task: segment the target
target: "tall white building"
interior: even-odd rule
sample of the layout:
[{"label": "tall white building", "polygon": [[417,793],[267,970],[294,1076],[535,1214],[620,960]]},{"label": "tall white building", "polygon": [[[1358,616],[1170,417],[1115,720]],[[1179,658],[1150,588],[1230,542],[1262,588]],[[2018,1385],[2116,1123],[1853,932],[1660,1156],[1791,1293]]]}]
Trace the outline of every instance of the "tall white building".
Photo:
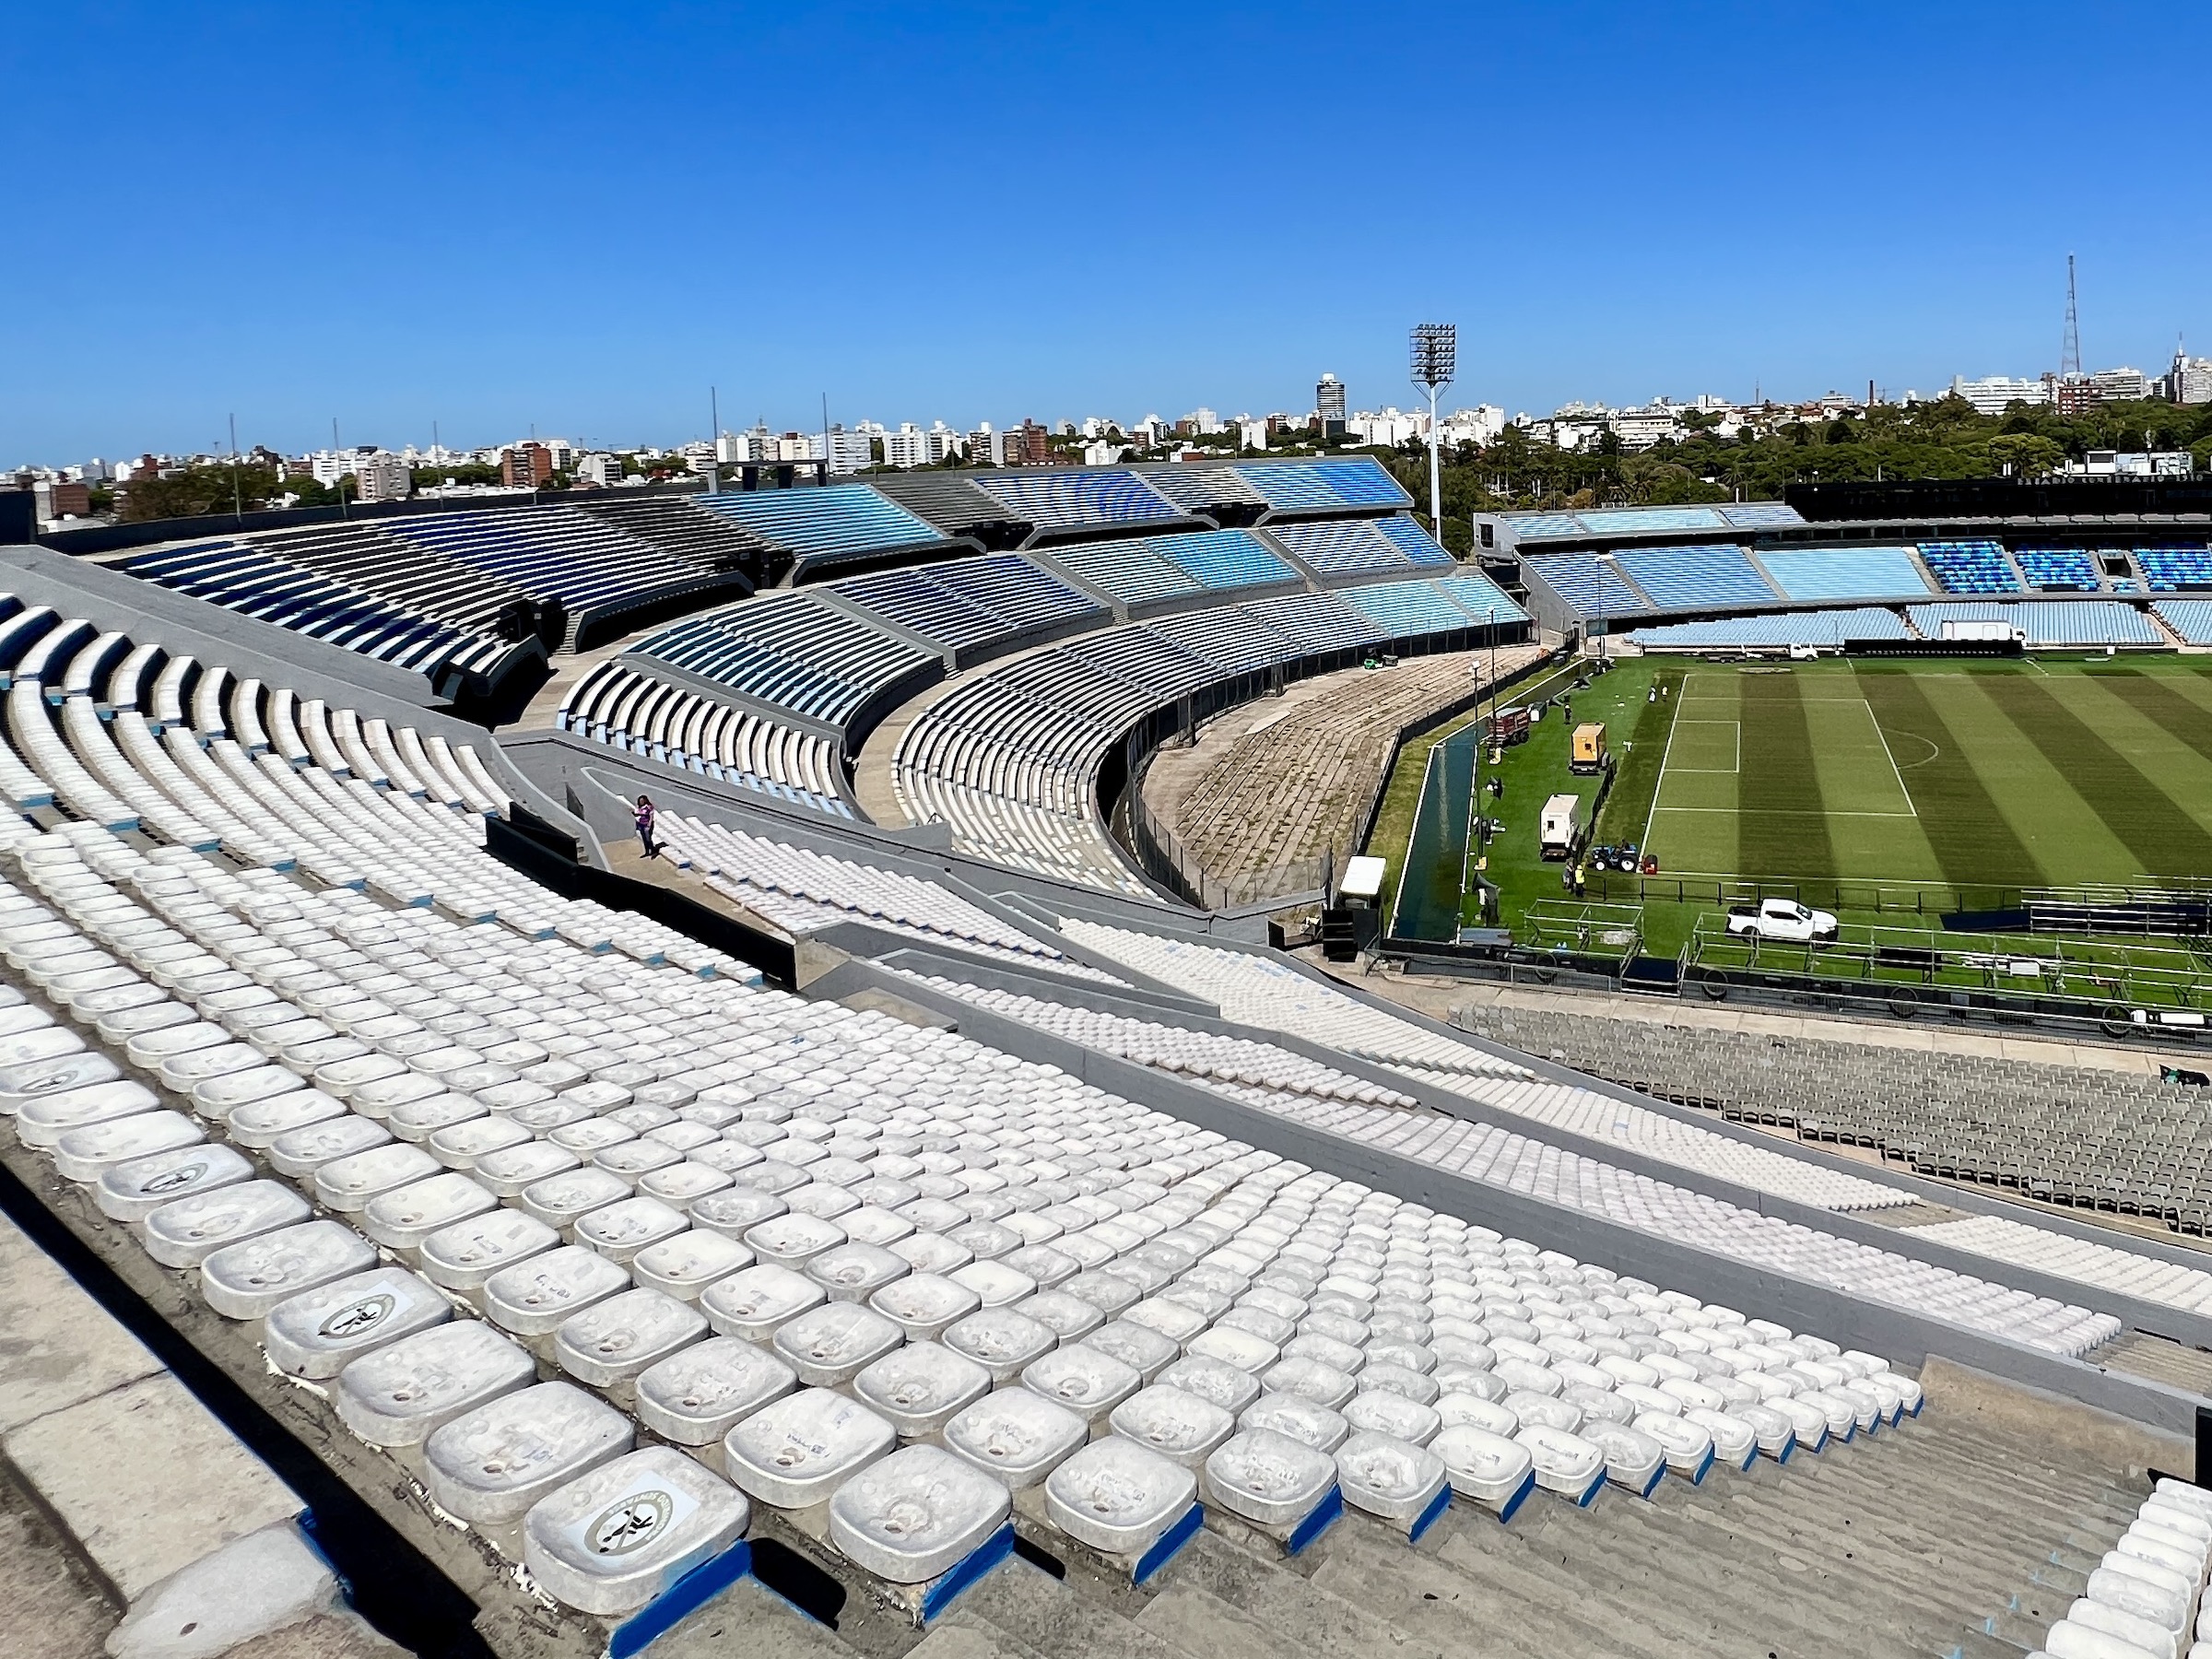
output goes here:
[{"label": "tall white building", "polygon": [[358,455],[353,468],[357,480],[359,501],[371,502],[405,500],[411,492],[411,476],[406,461],[399,454],[379,450],[370,453]]},{"label": "tall white building", "polygon": [[2099,401],[2139,401],[2151,395],[2151,381],[2140,371],[2131,367],[2122,367],[2092,372],[2088,378]]},{"label": "tall white building", "polygon": [[829,471],[833,474],[848,475],[864,471],[874,463],[872,435],[865,429],[848,430],[841,425],[832,425],[824,437],[825,453]]},{"label": "tall white building", "polygon": [[2040,406],[2052,402],[2052,383],[2041,379],[2024,379],[2001,376],[1991,376],[1974,380],[1955,377],[1950,388],[1952,393],[1963,398],[1981,414],[2000,415],[2013,401]]},{"label": "tall white building", "polygon": [[911,468],[927,465],[931,460],[929,434],[912,422],[902,422],[897,431],[887,431],[883,437],[885,465],[896,467]]},{"label": "tall white building", "polygon": [[592,453],[584,456],[577,465],[577,476],[583,480],[602,488],[612,488],[619,485],[623,477],[622,463],[618,456],[608,453]]},{"label": "tall white building", "polygon": [[2212,403],[2212,359],[2189,359],[2177,345],[2177,350],[2166,379],[2165,390],[2168,399],[2178,404],[2198,404]]}]

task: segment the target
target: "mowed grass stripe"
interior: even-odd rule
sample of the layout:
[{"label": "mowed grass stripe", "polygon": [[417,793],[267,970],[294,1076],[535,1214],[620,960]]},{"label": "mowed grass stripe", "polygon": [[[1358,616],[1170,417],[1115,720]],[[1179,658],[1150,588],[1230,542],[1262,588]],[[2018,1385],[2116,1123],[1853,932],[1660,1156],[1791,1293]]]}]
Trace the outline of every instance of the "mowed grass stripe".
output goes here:
[{"label": "mowed grass stripe", "polygon": [[2168,677],[2148,675],[2136,667],[2097,677],[2098,685],[2124,702],[2166,733],[2207,759],[2212,759],[2212,711],[2177,688]]},{"label": "mowed grass stripe", "polygon": [[[1877,671],[1858,675],[1859,684],[1878,724],[1889,740],[1920,817],[1919,824],[1945,879],[1954,885],[2034,884],[2044,879],[2043,872],[2007,820],[1968,757],[1968,746],[1930,700],[1920,679],[1910,672]],[[1915,747],[1899,742],[1900,737],[1916,738],[1936,749],[1934,757],[1913,765]]]},{"label": "mowed grass stripe", "polygon": [[2050,690],[2048,683],[2024,675],[1983,681],[1988,695],[2063,775],[2140,865],[2139,874],[2153,876],[2212,874],[2212,833],[2189,815],[2156,782],[2110,745]]},{"label": "mowed grass stripe", "polygon": [[1745,874],[1827,877],[1838,872],[1829,820],[1808,809],[1825,806],[1798,676],[1785,675],[1742,675],[1738,680],[1742,709],[1742,771],[1737,782],[1740,805],[1738,865]]}]

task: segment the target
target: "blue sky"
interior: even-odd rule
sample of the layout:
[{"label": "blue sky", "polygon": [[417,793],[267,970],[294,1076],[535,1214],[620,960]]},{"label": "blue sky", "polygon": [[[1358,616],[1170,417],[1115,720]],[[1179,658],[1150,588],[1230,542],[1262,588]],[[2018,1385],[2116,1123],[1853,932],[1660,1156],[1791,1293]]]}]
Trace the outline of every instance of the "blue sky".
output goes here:
[{"label": "blue sky", "polygon": [[2163,366],[2178,331],[2212,354],[2212,180],[2197,134],[2212,14],[2205,6],[1711,5],[1037,6],[571,6],[525,7],[46,6],[13,18],[1,47],[0,146],[17,189],[0,277],[0,464],[212,445],[235,410],[241,439],[294,450],[327,441],[334,415],[347,441],[489,443],[535,427],[590,441],[678,441],[705,432],[711,382],[727,425],[862,418],[954,422],[1307,407],[1320,371],[1349,382],[1355,407],[1406,403],[1405,328],[1432,317],[1460,324],[1462,379],[1447,401],[1546,409],[1565,399],[1938,387],[1953,373],[2037,373],[2057,362],[2067,251],[2078,253],[2088,365]]}]

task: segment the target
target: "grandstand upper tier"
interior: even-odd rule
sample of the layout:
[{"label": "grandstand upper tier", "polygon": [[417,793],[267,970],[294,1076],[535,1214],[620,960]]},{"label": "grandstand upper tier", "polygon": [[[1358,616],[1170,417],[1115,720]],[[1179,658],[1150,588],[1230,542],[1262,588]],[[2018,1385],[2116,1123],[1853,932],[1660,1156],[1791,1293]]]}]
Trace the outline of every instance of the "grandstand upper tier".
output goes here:
[{"label": "grandstand upper tier", "polygon": [[[2047,637],[2069,643],[2147,644],[2145,623],[2119,621],[2109,636],[2091,631],[2097,618],[2118,618],[2111,600],[2212,588],[2212,556],[2204,522],[2155,546],[2136,517],[1956,521],[1942,524],[1806,522],[1779,502],[1700,507],[1485,515],[1477,522],[1478,545],[1511,554],[1528,592],[1528,606],[1543,624],[1565,630],[1659,622],[1688,625],[1687,639],[1706,624],[1750,613],[1824,606],[1909,606],[1947,597],[2092,597],[2106,602]],[[1785,623],[1766,630],[1748,623],[1708,637],[1794,642]]]},{"label": "grandstand upper tier", "polygon": [[[1230,1647],[1511,1652],[1820,1651],[1838,1628],[1881,1659],[1964,1648],[2038,1586],[2075,1591],[2194,1422],[2199,1396],[2118,1363],[2152,1331],[2212,1341],[2206,1289],[2148,1240],[2082,1244],[2087,1228],[1704,1118],[1446,1030],[1221,930],[1203,938],[1109,881],[922,841],[687,788],[653,866],[612,844],[635,776],[613,753],[543,789],[524,747],[394,700],[382,664],[223,608],[30,557],[0,623],[0,1149],[16,1175],[220,1366],[486,1605],[485,1623],[575,1652],[629,1652],[703,1602],[682,1642],[898,1659],[932,1626],[992,1653],[1206,1654]],[[1477,638],[1512,602],[1473,573],[1251,594],[1132,622],[1033,560],[985,555],[922,593],[889,584],[765,594],[666,629],[616,665],[682,690],[745,679],[746,709],[830,727],[878,687],[946,656],[1003,590],[1013,624],[1081,629],[970,671],[903,728],[916,773],[1032,805],[1141,723],[1297,659]],[[1950,1394],[2010,1384],[2003,1411],[1952,1410]],[[770,1582],[841,1619],[804,1627]],[[547,829],[574,835],[589,872],[551,857]]]}]

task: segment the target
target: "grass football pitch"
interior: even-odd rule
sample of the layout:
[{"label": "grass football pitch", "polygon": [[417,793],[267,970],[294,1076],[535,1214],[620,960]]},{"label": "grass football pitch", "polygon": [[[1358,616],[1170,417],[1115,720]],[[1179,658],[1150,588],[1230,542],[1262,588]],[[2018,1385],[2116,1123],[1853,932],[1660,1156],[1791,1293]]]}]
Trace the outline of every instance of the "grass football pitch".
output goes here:
[{"label": "grass football pitch", "polygon": [[1600,827],[1610,839],[1639,839],[1668,875],[1937,884],[1959,888],[2059,886],[2212,877],[2212,670],[2188,658],[1868,660],[1794,665],[1652,663],[1648,672],[1670,681],[1671,722],[1639,721],[1637,745],[1663,744],[1655,774],[1647,751],[1624,771]]}]

